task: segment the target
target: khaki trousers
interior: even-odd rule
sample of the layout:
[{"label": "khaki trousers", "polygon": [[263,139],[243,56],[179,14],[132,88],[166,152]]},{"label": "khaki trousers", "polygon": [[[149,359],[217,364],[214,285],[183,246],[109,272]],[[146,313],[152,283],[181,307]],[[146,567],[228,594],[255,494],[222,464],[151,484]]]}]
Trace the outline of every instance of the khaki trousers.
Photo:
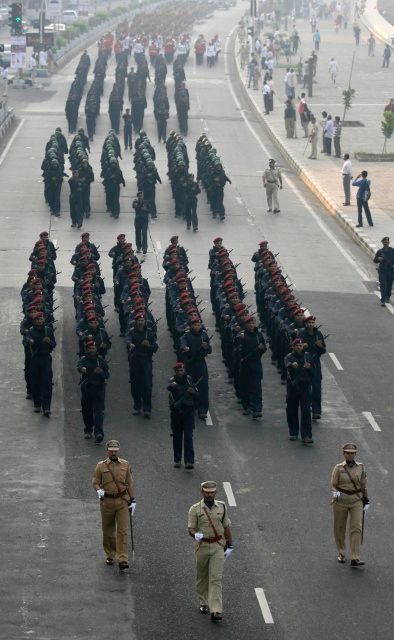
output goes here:
[{"label": "khaki trousers", "polygon": [[295,122],[294,118],[285,118],[285,122],[286,136],[288,138],[294,138],[295,130]]},{"label": "khaki trousers", "polygon": [[195,554],[197,574],[196,586],[200,605],[208,605],[211,612],[222,613],[222,580],[224,560],[224,551],[222,546],[218,543],[206,543],[202,542],[195,550]]},{"label": "khaki trousers", "polygon": [[[268,208],[270,209],[274,208],[275,209],[280,209],[278,197],[278,185],[274,183],[267,183],[266,186],[266,193]],[[272,208],[272,201],[274,206]]]},{"label": "khaki trousers", "polygon": [[100,503],[103,537],[103,546],[106,557],[112,558],[117,557],[118,562],[128,562],[128,525],[129,519],[127,502],[121,498],[112,499],[110,498],[105,498]]},{"label": "khaki trousers", "polygon": [[311,157],[313,158],[317,158],[317,137],[316,135],[312,137],[311,142]]},{"label": "khaki trousers", "polygon": [[334,535],[337,548],[339,553],[345,554],[346,542],[345,542],[347,522],[349,516],[350,520],[349,535],[350,541],[351,559],[359,559],[361,540],[363,504],[360,500],[350,504],[335,501],[333,502],[334,524]]}]

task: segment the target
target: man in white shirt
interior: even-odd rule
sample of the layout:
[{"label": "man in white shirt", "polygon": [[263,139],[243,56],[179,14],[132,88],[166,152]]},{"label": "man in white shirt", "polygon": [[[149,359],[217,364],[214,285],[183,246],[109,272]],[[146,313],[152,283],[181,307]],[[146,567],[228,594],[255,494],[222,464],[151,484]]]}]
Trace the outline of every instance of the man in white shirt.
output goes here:
[{"label": "man in white shirt", "polygon": [[338,70],[338,64],[334,57],[332,57],[329,62],[329,72],[331,77],[332,83],[336,84],[336,78]]},{"label": "man in white shirt", "polygon": [[324,153],[327,155],[331,155],[332,143],[334,128],[332,117],[333,116],[329,115],[328,114],[324,129],[324,149],[325,149]]},{"label": "man in white shirt", "polygon": [[342,168],[343,190],[344,188],[345,201],[342,206],[350,206],[351,191],[350,188],[352,177],[352,165],[350,159],[349,153],[345,153],[343,157],[344,163]]}]

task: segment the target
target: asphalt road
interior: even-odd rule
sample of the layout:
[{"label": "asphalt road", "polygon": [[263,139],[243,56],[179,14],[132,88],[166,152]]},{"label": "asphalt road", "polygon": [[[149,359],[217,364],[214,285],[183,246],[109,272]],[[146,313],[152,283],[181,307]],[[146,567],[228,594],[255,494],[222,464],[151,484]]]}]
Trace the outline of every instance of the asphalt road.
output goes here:
[{"label": "asphalt road", "polygon": [[[393,436],[392,368],[393,356],[393,314],[378,305],[375,268],[283,163],[261,129],[238,85],[232,55],[232,42],[225,40],[248,3],[237,6],[196,27],[195,33],[220,34],[224,51],[215,69],[195,68],[191,57],[186,69],[191,100],[190,131],[187,141],[193,168],[195,139],[205,130],[215,145],[233,184],[226,187],[226,220],[223,224],[210,218],[203,194],[199,201],[199,234],[189,234],[175,218],[166,172],[165,148],[156,144],[158,170],[164,181],[157,194],[159,218],[150,228],[152,243],[142,270],[152,286],[153,311],[159,318],[159,350],[155,358],[152,420],[132,417],[125,346],[118,336],[117,317],[108,306],[108,327],[113,336],[105,421],[106,437],[118,437],[135,473],[137,508],[135,519],[136,558],[128,575],[119,576],[116,569],[106,567],[101,547],[98,504],[90,483],[95,464],[104,454],[104,449],[83,440],[79,400],[70,257],[79,235],[69,224],[66,187],[63,191],[61,219],[51,221],[43,201],[39,169],[46,140],[57,125],[66,130],[64,103],[76,63],[70,64],[40,92],[17,95],[19,126],[0,156],[0,300],[2,369],[0,374],[2,493],[0,597],[2,601],[2,637],[9,639],[69,640],[91,638],[195,640],[199,638],[321,640],[352,634],[364,639],[389,640],[393,624],[392,599],[393,516],[391,487]],[[266,237],[304,303],[329,335],[328,348],[343,368],[339,370],[327,354],[324,359],[324,417],[314,430],[315,447],[309,449],[288,441],[284,407],[284,389],[267,357],[264,361],[264,419],[259,423],[242,416],[226,378],[217,336],[209,359],[212,427],[198,421],[195,434],[196,470],[173,470],[166,387],[174,355],[164,319],[164,294],[159,266],[164,248],[175,231],[189,251],[189,258],[205,308],[203,316],[212,333],[213,325],[209,304],[207,256],[213,238],[220,232],[249,290],[247,303],[253,303],[253,268],[250,257],[262,237]],[[24,397],[22,350],[19,337],[20,303],[19,291],[28,269],[28,255],[39,231],[49,227],[59,246],[58,321],[53,414],[49,422],[36,415]],[[214,626],[197,612],[192,546],[186,530],[188,507],[199,498],[199,482],[208,479],[231,483],[237,505],[229,507],[234,533],[235,552],[225,567],[223,624]],[[337,564],[332,532],[329,483],[331,468],[340,458],[341,444],[355,440],[368,470],[372,505],[367,517],[364,548],[365,570],[355,571]],[[130,198],[137,192],[131,158],[126,151],[122,164],[127,184],[122,194],[120,221],[114,222],[105,212],[102,188],[98,178],[101,143],[109,125],[105,107],[114,76],[112,64],[107,78],[98,132],[90,154],[97,178],[92,191],[92,217],[85,226],[102,252],[102,268],[108,288],[107,301],[111,306],[111,267],[106,253],[122,230],[133,240]],[[260,174],[272,154],[282,164],[285,179],[280,216],[267,216]],[[148,89],[149,110],[144,125],[154,144],[156,140],[150,85]],[[266,622],[257,600],[255,588],[264,590],[273,623]],[[370,412],[381,431],[375,431],[362,412]],[[173,102],[169,130],[176,125]],[[172,100],[173,85],[168,77],[168,93]]]}]

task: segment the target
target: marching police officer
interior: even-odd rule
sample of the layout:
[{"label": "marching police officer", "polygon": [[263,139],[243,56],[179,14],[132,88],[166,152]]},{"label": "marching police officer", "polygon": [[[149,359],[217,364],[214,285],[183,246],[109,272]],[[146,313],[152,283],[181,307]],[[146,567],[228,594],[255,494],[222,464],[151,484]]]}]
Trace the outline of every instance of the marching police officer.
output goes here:
[{"label": "marching police officer", "polygon": [[124,142],[125,150],[132,149],[132,133],[133,119],[129,108],[126,108],[125,113],[122,117],[124,125],[123,126],[124,138]]},{"label": "marching police officer", "polygon": [[41,413],[41,407],[45,417],[49,418],[51,414],[52,384],[53,376],[51,351],[57,346],[52,328],[46,325],[43,312],[37,312],[32,317],[33,325],[24,337],[25,344],[30,345],[30,377],[35,413]]},{"label": "marching police officer", "polygon": [[295,338],[292,343],[292,351],[286,356],[284,361],[287,372],[287,380],[286,413],[290,437],[288,438],[293,441],[297,440],[299,432],[299,407],[301,414],[301,437],[304,444],[308,445],[313,443],[312,434],[310,405],[311,403],[311,394],[312,366],[304,350],[304,341],[300,338]]},{"label": "marching police officer", "polygon": [[113,565],[116,558],[121,571],[128,569],[128,512],[134,513],[136,505],[134,495],[132,471],[129,463],[124,459],[119,458],[120,443],[116,440],[108,440],[107,445],[107,458],[96,465],[92,481],[93,486],[97,493],[100,503],[103,537],[103,546],[106,557],[106,565]]},{"label": "marching police officer", "polygon": [[332,503],[334,516],[334,534],[338,552],[338,563],[346,563],[345,551],[346,547],[345,537],[348,517],[350,521],[350,529],[349,533],[350,539],[351,566],[356,568],[366,563],[360,560],[360,546],[362,542],[364,515],[369,507],[369,500],[367,490],[367,477],[364,464],[355,460],[357,446],[353,443],[346,443],[343,448],[344,461],[336,465],[332,472],[331,482],[333,499]]},{"label": "marching police officer", "polygon": [[174,375],[169,381],[167,389],[170,393],[169,398],[171,418],[171,429],[173,438],[174,468],[181,468],[182,452],[183,447],[184,453],[185,468],[190,470],[194,468],[194,448],[193,444],[194,416],[195,407],[199,394],[190,377],[186,375],[185,367],[182,361],[174,364]]},{"label": "marching police officer", "polygon": [[130,376],[131,393],[134,403],[133,415],[140,415],[142,404],[142,409],[144,417],[149,419],[151,415],[152,373],[152,358],[158,347],[154,333],[147,328],[145,317],[143,313],[139,313],[135,315],[134,326],[129,330],[126,336],[126,341],[128,352]]},{"label": "marching police officer", "polygon": [[81,358],[78,363],[77,368],[82,375],[80,384],[81,386],[81,399],[82,415],[85,427],[84,431],[85,435],[85,439],[91,439],[94,431],[95,441],[98,445],[104,438],[103,425],[103,421],[105,405],[105,391],[106,389],[105,380],[109,378],[108,364],[102,356],[98,355],[97,347],[94,339],[86,341],[85,345],[86,355]]},{"label": "marching police officer", "polygon": [[201,484],[202,499],[190,507],[188,515],[188,533],[195,540],[194,547],[197,574],[196,581],[197,592],[199,600],[199,609],[202,614],[211,613],[211,621],[218,621],[222,620],[222,578],[224,562],[233,552],[233,545],[230,520],[228,516],[226,503],[216,500],[217,483],[212,481],[206,481]]},{"label": "marching police officer", "polygon": [[315,325],[316,319],[314,316],[307,316],[304,320],[305,328],[299,332],[299,337],[303,339],[307,350],[309,354],[312,367],[312,419],[317,420],[321,419],[322,410],[321,406],[322,390],[322,380],[321,357],[326,351],[326,347],[323,335]]},{"label": "marching police officer", "polygon": [[385,306],[386,302],[390,302],[390,298],[392,289],[394,273],[394,249],[390,245],[390,238],[386,236],[382,238],[382,243],[383,247],[376,252],[374,259],[374,263],[378,264],[378,270],[380,287],[381,297],[381,306]]},{"label": "marching police officer", "polygon": [[196,384],[199,393],[198,410],[198,415],[200,419],[205,420],[209,409],[209,394],[208,371],[205,359],[212,351],[209,338],[206,331],[203,329],[201,319],[197,317],[190,321],[190,331],[184,333],[180,341],[180,349],[185,366],[187,374]]},{"label": "marching police officer", "polygon": [[269,166],[264,172],[262,176],[263,184],[266,190],[266,194],[268,207],[268,212],[272,212],[272,201],[274,206],[273,213],[280,213],[280,207],[278,197],[278,190],[282,188],[282,178],[280,169],[275,166],[276,162],[272,157],[269,161]]}]

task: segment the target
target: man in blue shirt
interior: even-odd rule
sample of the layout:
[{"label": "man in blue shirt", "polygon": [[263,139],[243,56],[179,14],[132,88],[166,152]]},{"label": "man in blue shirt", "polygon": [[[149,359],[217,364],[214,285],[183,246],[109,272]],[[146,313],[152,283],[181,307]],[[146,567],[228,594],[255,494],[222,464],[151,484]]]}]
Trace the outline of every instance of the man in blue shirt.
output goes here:
[{"label": "man in blue shirt", "polygon": [[352,183],[352,186],[357,186],[358,190],[356,198],[357,199],[358,217],[358,225],[357,223],[356,228],[363,227],[362,211],[364,210],[365,215],[367,219],[369,226],[372,227],[373,223],[368,203],[371,193],[370,189],[371,181],[367,178],[368,172],[364,170],[355,179]]}]

